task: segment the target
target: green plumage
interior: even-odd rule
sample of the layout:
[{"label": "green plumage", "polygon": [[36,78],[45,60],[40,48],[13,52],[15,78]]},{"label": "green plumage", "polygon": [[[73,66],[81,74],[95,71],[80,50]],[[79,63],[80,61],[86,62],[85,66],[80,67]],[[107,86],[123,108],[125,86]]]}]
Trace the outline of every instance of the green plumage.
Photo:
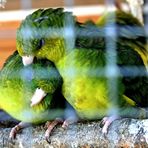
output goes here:
[{"label": "green plumage", "polygon": [[[146,43],[144,29],[140,23],[130,14],[118,11],[115,13],[117,20],[115,20],[117,24],[117,38],[110,36],[109,40],[116,44],[116,53],[110,52],[110,55],[106,56],[106,40],[105,33],[106,27],[111,27],[114,23],[114,19],[108,21],[108,25],[104,23],[104,16],[96,26],[93,22],[89,22],[82,24],[77,22],[72,14],[67,12],[64,12],[60,9],[47,9],[35,12],[24,20],[17,32],[17,49],[21,55],[26,55],[30,54],[39,58],[42,58],[50,60],[54,62],[63,79],[62,91],[65,97],[76,110],[81,118],[94,119],[102,117],[108,114],[108,111],[114,108],[119,107],[122,111],[125,108],[135,106],[139,106],[143,107],[148,105],[147,92],[148,83],[146,67],[145,66],[147,62],[144,58],[147,57]],[[41,38],[39,38],[44,40],[44,45],[38,48],[37,43],[31,41],[35,39],[33,31],[30,26],[40,19],[41,19],[35,29],[40,30]],[[67,47],[67,37],[64,32],[68,27],[74,27],[74,40],[73,44]],[[107,62],[116,63],[116,75],[108,77],[113,68],[109,66],[109,71],[106,71]],[[31,37],[27,43],[27,41],[22,33],[26,23],[31,33]],[[110,84],[113,88],[117,88],[117,92],[112,92],[108,85],[109,79],[116,81],[115,85]],[[129,67],[136,67],[138,71],[129,71]],[[143,76],[138,76],[135,74],[142,72],[137,67],[141,67]],[[140,31],[135,33],[133,26],[140,28]],[[107,18],[111,15],[110,14],[106,14]],[[45,32],[44,29],[48,29],[48,32]],[[126,21],[128,17],[131,21]],[[51,18],[49,19],[44,19],[44,17]],[[28,53],[26,49],[29,49]]]},{"label": "green plumage", "polygon": [[[8,113],[13,117],[21,121],[25,122],[36,123],[34,124],[45,122],[45,121],[54,119],[57,117],[61,116],[63,113],[62,106],[63,108],[64,101],[62,96],[60,93],[60,87],[62,83],[62,80],[59,74],[54,66],[52,62],[45,60],[35,60],[33,65],[25,67],[23,66],[21,58],[18,53],[19,52],[15,52],[13,55],[8,58],[0,72],[0,108],[7,112]],[[47,95],[39,104],[33,107],[30,106],[31,100],[32,97],[37,87],[41,88],[46,91]]]},{"label": "green plumage", "polygon": [[139,20],[129,13],[128,13],[121,11],[116,11],[116,13],[106,13],[102,16],[99,19],[97,23],[98,26],[102,28],[106,26],[116,25],[116,34],[118,39],[118,43],[120,43],[120,45],[127,45],[132,48],[136,50],[139,53],[143,60],[146,67],[148,66],[148,58],[147,41],[145,31],[143,24],[140,23]]}]

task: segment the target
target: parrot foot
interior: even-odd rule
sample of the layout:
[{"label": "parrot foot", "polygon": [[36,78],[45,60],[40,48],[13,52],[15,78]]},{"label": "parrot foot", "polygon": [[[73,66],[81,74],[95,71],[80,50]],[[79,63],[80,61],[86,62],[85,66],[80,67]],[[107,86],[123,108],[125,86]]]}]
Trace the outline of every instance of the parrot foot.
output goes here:
[{"label": "parrot foot", "polygon": [[63,120],[59,118],[55,119],[54,121],[50,122],[49,121],[46,123],[47,129],[45,133],[45,138],[48,143],[52,143],[51,142],[49,139],[51,133],[55,126],[61,123],[63,123]]},{"label": "parrot foot", "polygon": [[31,100],[31,107],[35,106],[36,105],[42,101],[42,100],[46,95],[45,91],[40,88],[37,88]]},{"label": "parrot foot", "polygon": [[102,128],[102,132],[105,136],[107,134],[109,126],[110,126],[113,121],[119,119],[119,117],[117,116],[111,116],[109,117],[104,117],[101,122],[100,125],[100,127]]},{"label": "parrot foot", "polygon": [[20,123],[16,125],[16,126],[11,129],[9,136],[10,139],[12,140],[16,138],[16,134],[22,129],[27,127],[31,125],[28,123],[20,122]]},{"label": "parrot foot", "polygon": [[62,127],[62,128],[67,129],[69,125],[74,123],[78,121],[77,120],[70,118],[68,118],[63,122]]},{"label": "parrot foot", "polygon": [[45,133],[45,138],[46,140],[50,145],[51,141],[49,139],[52,131],[56,125],[61,124],[63,125],[61,126],[63,129],[67,129],[67,128],[69,125],[74,123],[75,122],[77,121],[73,120],[72,120],[69,118],[64,121],[62,119],[58,118],[54,120],[55,121],[49,122],[49,121],[46,123],[47,129]]}]

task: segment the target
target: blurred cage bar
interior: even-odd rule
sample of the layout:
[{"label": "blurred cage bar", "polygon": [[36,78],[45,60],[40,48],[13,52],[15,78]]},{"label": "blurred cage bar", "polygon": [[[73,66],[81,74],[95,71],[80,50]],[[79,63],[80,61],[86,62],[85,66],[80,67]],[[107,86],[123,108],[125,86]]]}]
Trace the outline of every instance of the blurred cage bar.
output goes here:
[{"label": "blurred cage bar", "polygon": [[[78,18],[78,20],[83,22],[84,21],[88,19],[91,19],[96,22],[99,17],[106,9],[110,9],[115,7],[115,1],[113,0],[68,0],[60,1],[51,0],[53,1],[45,0],[40,1],[34,0],[7,0],[5,7],[0,9],[0,66],[1,68],[6,58],[15,50],[16,50],[15,42],[15,38],[16,30],[20,23],[20,22],[23,18],[24,17],[35,9],[39,8],[56,7],[64,7],[69,10],[74,12],[74,13]],[[109,94],[116,104],[118,98],[117,93],[118,89],[117,86],[117,82],[118,72],[116,64],[116,55],[110,62],[108,59],[109,55],[113,52],[115,56],[116,54],[116,43],[109,39],[112,38],[117,38],[116,33],[116,25],[115,23],[110,27],[112,28],[106,28],[105,36],[106,40],[106,57],[107,63],[105,71],[106,71],[106,75],[108,78],[108,88],[112,94]],[[65,34],[67,42],[67,49],[70,49],[72,44],[74,43],[74,33],[73,24],[71,24],[69,18],[67,18],[67,25],[68,29],[65,30]],[[147,13],[148,9],[148,2],[145,0],[144,6],[143,7],[145,27],[148,36],[148,17]],[[124,0],[117,1],[123,6],[126,12],[129,9]],[[118,113],[118,109],[114,108],[112,108],[110,112],[114,112]],[[12,12],[14,19],[10,17],[9,16]],[[115,19],[115,15],[111,15],[112,19]],[[20,14],[24,14],[23,15],[20,19],[19,18]],[[15,19],[17,18],[20,20],[15,20]],[[85,10],[84,12],[82,11]]]}]

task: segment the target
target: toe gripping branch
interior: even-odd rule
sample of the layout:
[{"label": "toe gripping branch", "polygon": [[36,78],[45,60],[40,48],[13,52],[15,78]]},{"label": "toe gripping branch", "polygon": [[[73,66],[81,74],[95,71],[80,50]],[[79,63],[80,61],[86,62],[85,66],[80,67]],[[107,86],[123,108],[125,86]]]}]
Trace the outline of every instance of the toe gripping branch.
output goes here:
[{"label": "toe gripping branch", "polygon": [[46,125],[47,129],[45,133],[45,138],[46,140],[50,145],[51,141],[50,139],[49,139],[53,129],[59,124],[63,124],[61,126],[63,129],[67,129],[69,125],[74,123],[78,121],[76,121],[71,119],[72,118],[68,118],[65,120],[60,119],[62,118],[59,118],[55,119],[55,120],[51,122],[47,122]]},{"label": "toe gripping branch", "polygon": [[47,129],[45,133],[45,138],[48,143],[51,143],[50,139],[49,139],[52,131],[56,126],[57,125],[63,123],[63,120],[58,118],[54,120],[55,121],[49,122],[49,121],[46,123]]},{"label": "toe gripping branch", "polygon": [[9,138],[13,140],[14,139],[16,138],[16,134],[22,129],[26,127],[30,126],[30,123],[28,123],[20,122],[20,123],[16,125],[16,126],[11,129],[9,136]]}]

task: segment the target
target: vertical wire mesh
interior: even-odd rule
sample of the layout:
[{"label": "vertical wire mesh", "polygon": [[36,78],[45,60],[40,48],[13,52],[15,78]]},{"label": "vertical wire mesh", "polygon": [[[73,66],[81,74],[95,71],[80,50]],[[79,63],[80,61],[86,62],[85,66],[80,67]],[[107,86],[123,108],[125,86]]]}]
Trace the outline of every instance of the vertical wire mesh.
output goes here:
[{"label": "vertical wire mesh", "polygon": [[[66,15],[65,20],[65,24],[66,24],[64,28],[64,37],[66,44],[65,42],[66,48],[66,53],[70,53],[70,51],[74,50],[75,42],[75,29],[73,17],[69,15]],[[77,117],[74,110],[73,110],[72,106],[67,103],[69,102],[66,102],[66,107],[64,117],[65,119],[72,118],[70,119],[76,121],[77,119]],[[76,76],[76,67],[69,67],[67,70],[67,76],[71,78],[71,79]],[[68,8],[72,11],[74,7],[74,0],[64,0],[64,6]],[[75,57],[73,56],[71,60],[74,60]],[[64,64],[68,64],[69,61],[65,61],[66,63]]]},{"label": "vertical wire mesh", "polygon": [[[23,81],[24,85],[23,84],[24,88],[23,88],[25,93],[27,93],[28,89],[29,86],[29,89],[31,89],[31,85],[28,85],[28,79],[32,80],[34,71],[33,71],[32,67],[28,69],[29,68],[23,67],[21,71],[22,75],[22,78],[24,82]],[[32,7],[32,0],[20,0],[21,3],[20,4],[21,9],[24,10],[31,9]],[[29,128],[31,129],[28,131],[28,137],[30,137],[28,141],[28,144],[31,148],[32,146],[32,138],[33,134],[32,136],[33,130],[32,132],[33,128]],[[27,118],[31,117],[31,116],[28,111],[27,109],[26,111],[24,110],[23,109],[21,114],[25,114],[23,115],[28,117]],[[28,37],[30,31],[29,29],[31,28],[27,28],[25,31],[24,37],[26,37],[24,38]],[[25,97],[27,96],[25,95],[24,94],[24,99],[26,99]],[[31,100],[30,101],[31,103]]]},{"label": "vertical wire mesh", "polygon": [[21,4],[19,5],[21,5],[21,9],[31,9],[32,7],[32,1],[30,0],[20,0]]},{"label": "vertical wire mesh", "polygon": [[[66,15],[65,20],[65,25],[66,23],[64,30],[64,36],[66,43],[66,50],[69,50],[70,50],[74,48],[75,38],[74,32],[75,28],[74,30],[74,24],[73,19],[70,15]],[[68,0],[63,1],[66,3],[64,3],[65,7],[71,7],[69,8],[73,9],[74,1],[72,0],[68,1]],[[70,51],[66,51],[68,52]]]},{"label": "vertical wire mesh", "polygon": [[[108,82],[108,88],[109,92],[108,96],[111,100],[113,104],[113,108],[111,108],[108,112],[109,115],[115,114],[118,115],[118,110],[117,106],[118,102],[118,82],[119,72],[116,64],[117,59],[117,55],[116,48],[117,48],[116,41],[118,36],[117,35],[116,31],[115,14],[109,17],[111,18],[107,18],[107,21],[106,21],[108,25],[105,26],[105,34],[106,52],[106,63],[105,72]],[[75,41],[75,30],[73,22],[73,19],[70,17],[65,17],[65,21],[66,27],[62,29],[64,29],[64,35],[66,43],[66,50],[69,50],[66,52],[68,52],[73,49]],[[21,8],[24,9],[30,9],[32,8],[32,4],[31,0],[21,0]],[[67,8],[67,6],[73,8],[74,4],[74,0],[64,0],[64,4]],[[106,7],[110,7],[114,5],[115,1],[113,0],[107,0],[105,1]],[[146,16],[145,19],[145,28],[147,32],[147,37],[148,35],[148,16]],[[114,20],[114,23],[110,24],[108,24],[108,20],[110,20],[110,19]],[[72,67],[72,71],[73,75],[71,76],[74,76],[75,72],[75,67]],[[126,68],[130,68],[132,67],[128,67]],[[135,70],[134,68],[133,71]],[[145,13],[147,13],[146,11]],[[71,60],[73,60],[72,58]]]},{"label": "vertical wire mesh", "polygon": [[[114,115],[118,113],[117,108],[118,100],[117,102],[119,96],[117,95],[118,93],[118,84],[117,86],[118,78],[118,71],[116,63],[117,59],[116,46],[117,33],[116,32],[116,15],[115,13],[111,13],[113,14],[108,17],[107,17],[105,28],[105,36],[106,54],[106,74],[108,86],[108,88],[107,88],[109,93],[108,94],[109,101],[111,101],[113,106],[110,110],[109,108],[108,114],[112,115],[113,113]],[[105,7],[106,5],[107,9],[114,6],[115,5],[115,1],[113,0],[106,0],[105,3]],[[110,24],[109,21],[112,20],[113,20],[113,23]]]}]

